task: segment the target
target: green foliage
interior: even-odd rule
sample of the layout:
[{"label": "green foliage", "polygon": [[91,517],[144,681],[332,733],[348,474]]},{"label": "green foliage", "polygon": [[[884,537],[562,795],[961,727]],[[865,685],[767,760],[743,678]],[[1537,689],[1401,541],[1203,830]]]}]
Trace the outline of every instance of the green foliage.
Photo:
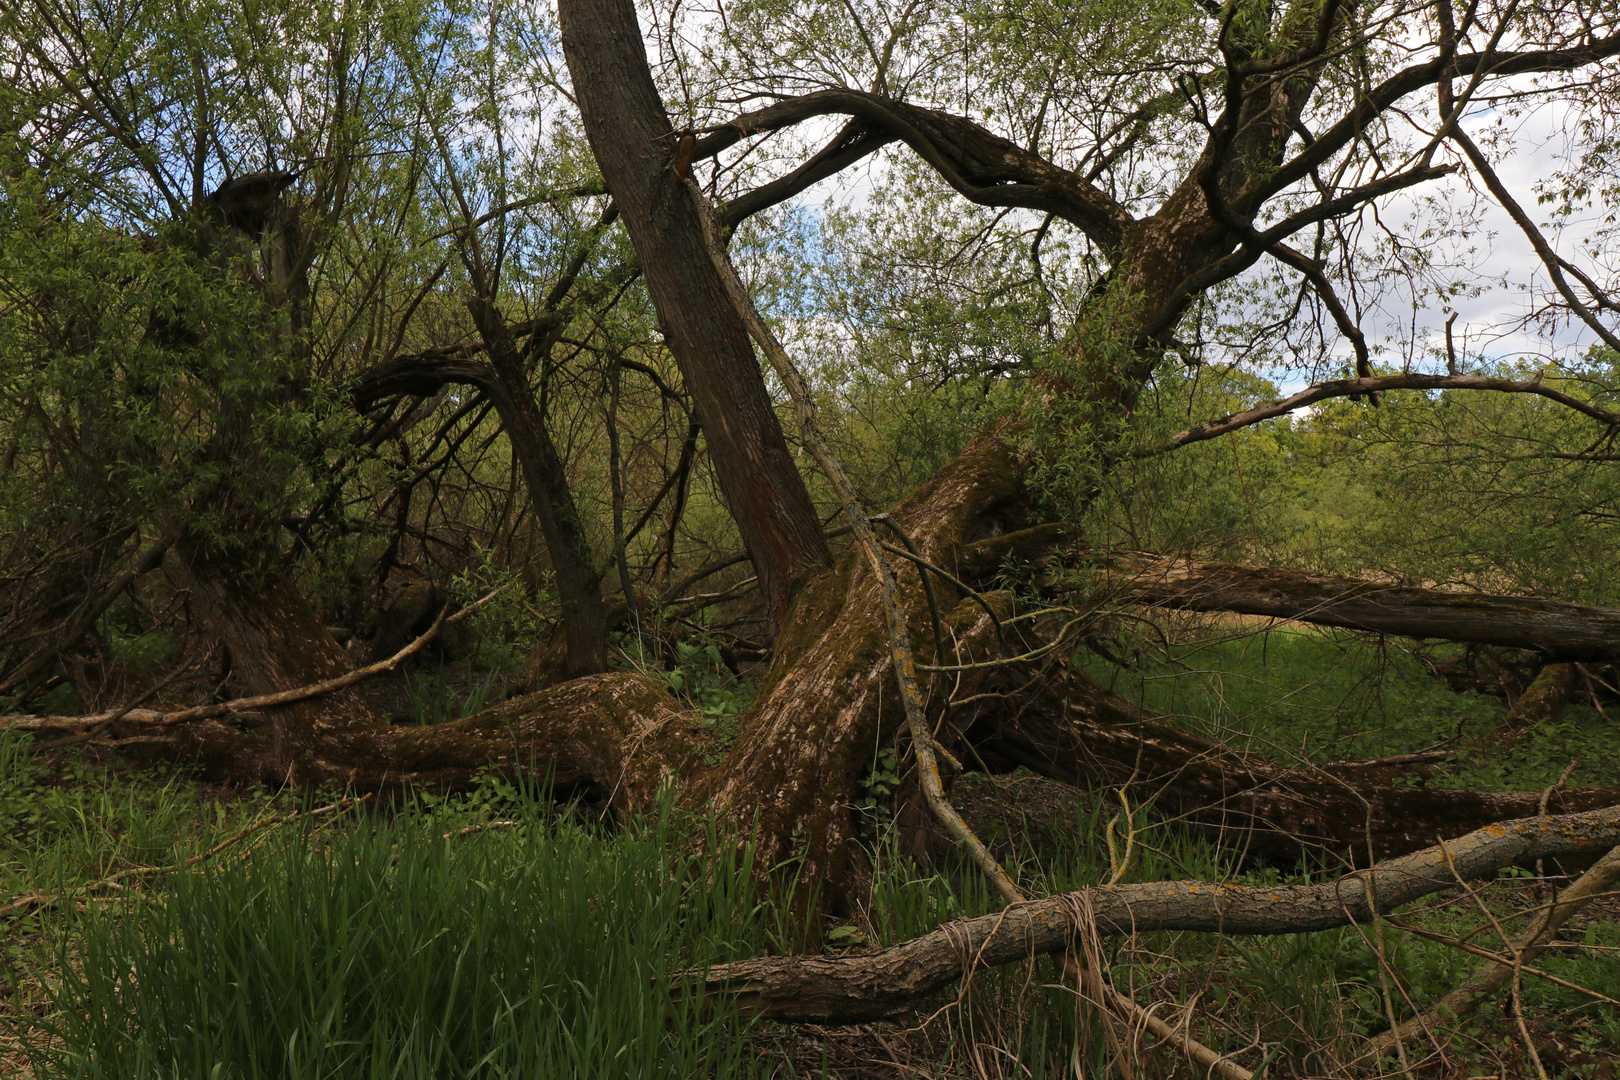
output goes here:
[{"label": "green foliage", "polygon": [[[1368,759],[1469,742],[1493,730],[1505,709],[1504,701],[1472,692],[1455,693],[1414,653],[1389,644],[1373,649],[1357,635],[1286,626],[1260,631],[1242,629],[1174,641],[1167,650],[1142,648],[1130,669],[1120,669],[1095,656],[1080,653],[1075,660],[1107,687],[1188,728],[1275,760],[1324,762]],[[1437,786],[1506,791],[1536,789],[1556,782],[1572,758],[1581,759],[1570,783],[1602,785],[1620,773],[1620,751],[1611,722],[1589,706],[1576,703],[1558,720],[1537,724],[1511,751],[1464,755],[1436,766],[1424,783]]]},{"label": "green foliage", "polygon": [[718,642],[699,638],[674,642],[675,663],[667,669],[655,672],[672,692],[696,712],[698,725],[713,734],[704,751],[705,761],[711,765],[718,764],[736,743],[740,718],[754,699],[755,685],[735,674],[725,665]]},{"label": "green foliage", "polygon": [[464,686],[458,687],[446,678],[445,667],[441,664],[437,670],[423,669],[407,670],[403,678],[417,724],[442,724],[470,716],[487,707],[501,677],[497,672],[491,672],[482,677],[471,676]]},{"label": "green foliage", "polygon": [[1297,538],[1286,516],[1292,507],[1289,452],[1290,428],[1287,421],[1248,429],[1179,451],[1133,456],[1132,449],[1158,450],[1172,433],[1206,419],[1232,413],[1278,397],[1275,385],[1239,367],[1188,368],[1168,358],[1145,393],[1129,431],[1109,433],[1108,438],[1123,440],[1126,452],[1099,470],[1093,441],[1064,441],[1058,449],[1058,468],[1070,474],[1057,495],[1058,505],[1070,507],[1096,546],[1167,552],[1199,551],[1211,557],[1242,558],[1261,553],[1272,558]]},{"label": "green foliage", "polygon": [[[1409,578],[1465,585],[1488,592],[1521,592],[1595,604],[1620,604],[1620,530],[1620,479],[1610,453],[1594,448],[1605,432],[1600,424],[1558,403],[1526,394],[1453,393],[1389,395],[1382,409],[1354,409],[1347,404],[1326,409],[1298,436],[1296,482],[1308,485],[1316,475],[1357,491],[1361,512],[1324,522],[1341,566],[1379,567]],[[1620,369],[1611,355],[1596,351],[1582,363],[1561,369],[1529,363],[1491,365],[1479,374],[1543,384],[1612,411],[1620,401]]]},{"label": "green foliage", "polygon": [[540,608],[549,604],[548,588],[531,588],[520,571],[498,565],[490,550],[475,544],[472,559],[453,579],[450,596],[459,604],[472,604],[494,591],[496,596],[465,619],[463,632],[475,642],[474,665],[496,672],[509,672],[522,657],[529,644],[551,629],[550,621]]},{"label": "green foliage", "polygon": [[870,837],[879,834],[892,820],[892,796],[900,785],[899,767],[896,752],[892,747],[885,747],[878,752],[868,773],[859,781],[863,793],[856,806],[862,833]]},{"label": "green foliage", "polygon": [[172,635],[156,630],[143,630],[134,611],[130,607],[114,606],[98,620],[96,630],[108,654],[116,664],[134,673],[148,675],[156,672],[176,651],[177,643]]},{"label": "green foliage", "polygon": [[63,982],[52,990],[54,1043],[35,1042],[32,1061],[38,1076],[176,1077],[747,1076],[756,1069],[731,1016],[675,994],[674,971],[753,950],[759,942],[749,906],[732,886],[741,867],[723,857],[696,859],[677,854],[684,846],[667,822],[632,826],[609,840],[554,816],[532,799],[516,812],[519,824],[461,835],[458,827],[486,820],[453,804],[398,814],[334,834],[303,830],[256,847],[251,858],[171,877],[160,903],[140,903],[89,918],[63,951]]}]

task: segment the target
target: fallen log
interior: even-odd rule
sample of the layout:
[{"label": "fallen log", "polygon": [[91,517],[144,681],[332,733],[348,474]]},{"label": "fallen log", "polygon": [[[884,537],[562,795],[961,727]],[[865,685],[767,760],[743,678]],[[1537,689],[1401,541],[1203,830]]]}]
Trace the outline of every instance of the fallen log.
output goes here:
[{"label": "fallen log", "polygon": [[[1187,732],[1103,689],[1069,664],[1057,664],[1038,686],[1018,699],[1017,708],[965,710],[958,722],[980,756],[999,769],[1023,766],[1048,778],[1077,786],[1130,786],[1133,799],[1152,802],[1154,815],[1184,821],[1221,837],[1235,850],[1288,862],[1304,854],[1327,852],[1360,864],[1417,851],[1444,835],[1461,835],[1494,822],[1532,816],[1543,806],[1541,792],[1497,792],[1395,783],[1400,766],[1352,762],[1290,766]],[[1546,805],[1558,813],[1589,811],[1620,802],[1620,789],[1605,787],[1555,790]]]},{"label": "fallen log", "polygon": [[1428,638],[1519,648],[1537,651],[1550,662],[1620,660],[1620,609],[1596,607],[1537,598],[1478,594],[1374,582],[1294,570],[1141,555],[1114,557],[1106,570],[1110,581],[1117,580],[1122,598],[1134,603],[1189,611],[1238,613],[1416,638]]},{"label": "fallen log", "polygon": [[1242,886],[1196,881],[1164,882],[1103,886],[1012,905],[998,913],[950,922],[925,935],[869,955],[762,957],[717,966],[695,975],[689,988],[735,999],[745,1013],[788,1022],[858,1023],[900,1016],[976,971],[1064,951],[1074,944],[1081,912],[1088,910],[1098,933],[1113,935],[1160,930],[1208,932],[1252,936],[1310,932],[1358,923],[1467,880],[1487,878],[1514,862],[1607,850],[1620,843],[1619,806],[1582,813],[1507,821],[1331,881],[1296,886]]},{"label": "fallen log", "polygon": [[1576,683],[1576,667],[1569,662],[1545,665],[1526,690],[1508,710],[1492,733],[1479,739],[1470,749],[1476,752],[1489,748],[1504,752],[1516,745],[1536,726],[1556,720],[1568,704]]}]

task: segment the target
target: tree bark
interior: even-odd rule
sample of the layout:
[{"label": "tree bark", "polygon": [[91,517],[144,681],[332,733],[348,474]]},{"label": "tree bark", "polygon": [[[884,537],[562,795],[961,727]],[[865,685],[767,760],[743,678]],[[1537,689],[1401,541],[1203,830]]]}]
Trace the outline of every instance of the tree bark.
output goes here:
[{"label": "tree bark", "polygon": [[1366,922],[1374,916],[1465,881],[1491,877],[1503,866],[1544,858],[1605,851],[1620,842],[1620,806],[1583,813],[1508,821],[1341,878],[1312,885],[1242,886],[1183,881],[1101,886],[1012,906],[1003,912],[951,922],[922,937],[871,954],[839,957],[766,957],[717,966],[693,979],[705,992],[734,998],[750,1013],[788,1022],[857,1023],[902,1016],[931,996],[979,970],[1068,950],[1086,923],[1108,936],[1162,930],[1251,935],[1293,934]]},{"label": "tree bark", "polygon": [[492,396],[503,426],[520,463],[550,556],[562,613],[565,648],[565,676],[572,678],[604,671],[607,660],[607,625],[600,578],[595,569],[589,541],[569,488],[563,463],[552,441],[530,385],[521,353],[503,317],[491,301],[475,297],[468,305],[487,348],[498,389]]},{"label": "tree bark", "polygon": [[1114,559],[1107,572],[1110,580],[1118,580],[1121,600],[1182,610],[1239,613],[1418,638],[1428,638],[1530,649],[1555,662],[1620,660],[1620,610],[1536,598],[1476,594],[1387,584],[1299,571],[1149,556]]},{"label": "tree bark", "polygon": [[[906,717],[895,689],[879,584],[859,551],[850,549],[835,568],[808,581],[797,598],[774,649],[773,662],[748,714],[742,720],[735,751],[700,787],[696,803],[711,806],[738,824],[757,828],[762,864],[802,855],[801,877],[824,888],[823,902],[836,907],[849,877],[851,846],[859,828],[852,807],[858,802],[859,782],[882,747],[893,746]],[[1018,467],[995,433],[978,436],[963,453],[899,505],[892,513],[925,557],[936,558],[958,543],[1003,532],[1022,523],[1027,503]],[[919,660],[932,660],[935,653],[932,625],[920,590],[902,573],[910,633]],[[957,598],[947,590],[944,601],[953,605]]]},{"label": "tree bark", "polygon": [[781,628],[795,588],[807,574],[827,568],[832,561],[815,509],[787,446],[742,318],[730,304],[718,273],[707,253],[699,217],[671,164],[678,144],[649,71],[634,4],[628,0],[561,0],[559,11],[564,50],[590,145],[634,245],[668,344],[692,398],[726,502],[754,562],[772,634]]},{"label": "tree bark", "polygon": [[1557,719],[1568,704],[1576,683],[1577,674],[1575,665],[1570,663],[1555,663],[1544,666],[1522,695],[1511,705],[1492,733],[1479,739],[1470,749],[1476,753],[1488,749],[1505,752],[1515,746],[1537,725]]}]

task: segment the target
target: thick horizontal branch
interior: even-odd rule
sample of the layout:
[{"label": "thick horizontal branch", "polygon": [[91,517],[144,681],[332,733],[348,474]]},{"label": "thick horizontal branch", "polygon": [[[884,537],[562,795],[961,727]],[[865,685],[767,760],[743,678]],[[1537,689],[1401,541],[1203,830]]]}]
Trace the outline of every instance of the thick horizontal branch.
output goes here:
[{"label": "thick horizontal branch", "polygon": [[1122,556],[1112,560],[1107,573],[1123,577],[1124,598],[1132,602],[1194,611],[1238,613],[1416,638],[1430,638],[1533,650],[1554,661],[1620,661],[1620,609],[1587,606],[1539,598],[1476,594],[1388,584],[1286,569],[1148,556]]},{"label": "thick horizontal branch", "polygon": [[[363,414],[387,399],[402,396],[430,398],[448,384],[473,386],[488,393],[499,388],[493,367],[480,356],[485,351],[482,341],[461,346],[430,350],[398,357],[365,373],[350,388],[355,410]],[[514,328],[514,335],[521,334],[521,328]]]},{"label": "thick horizontal branch", "polygon": [[1620,806],[1581,813],[1502,822],[1439,845],[1325,883],[1293,886],[1242,886],[1190,881],[1103,886],[1011,906],[999,913],[951,922],[926,935],[873,954],[841,957],[772,957],[752,959],[711,968],[702,978],[707,993],[735,995],[746,1011],[785,1021],[855,1023],[896,1016],[979,970],[1067,950],[1074,941],[1080,913],[1089,909],[1100,933],[1115,934],[1163,930],[1265,935],[1318,931],[1360,922],[1466,880],[1488,879],[1508,864],[1610,849],[1620,842]]},{"label": "thick horizontal branch", "polygon": [[1620,416],[1548,386],[1540,380],[1524,381],[1469,375],[1408,374],[1336,380],[1316,384],[1292,396],[1223,417],[1176,433],[1165,442],[1136,451],[1136,456],[1149,456],[1170,451],[1189,444],[1219,437],[1239,429],[1292,413],[1322,401],[1354,395],[1404,389],[1419,390],[1469,390],[1532,394],[1552,400],[1607,425],[1620,426]]},{"label": "thick horizontal branch", "polygon": [[710,157],[750,136],[776,131],[825,115],[846,115],[862,122],[868,130],[905,142],[963,196],[982,205],[1025,208],[1050,213],[1074,225],[1107,250],[1116,250],[1132,219],[1124,207],[1081,177],[960,116],[847,88],[789,98],[721,125],[696,142],[695,158]]}]

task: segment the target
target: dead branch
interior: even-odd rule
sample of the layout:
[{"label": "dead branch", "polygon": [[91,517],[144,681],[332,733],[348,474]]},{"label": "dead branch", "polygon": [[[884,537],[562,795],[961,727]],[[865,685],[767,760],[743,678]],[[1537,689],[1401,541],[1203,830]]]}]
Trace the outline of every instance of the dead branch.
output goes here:
[{"label": "dead branch", "polygon": [[1165,442],[1134,451],[1137,456],[1146,457],[1168,452],[1189,444],[1219,437],[1236,430],[1285,415],[1325,400],[1395,390],[1468,390],[1531,394],[1547,398],[1612,428],[1620,425],[1620,416],[1546,385],[1540,379],[1524,381],[1473,375],[1435,375],[1407,373],[1396,375],[1326,381],[1309,387],[1289,397],[1239,412],[1186,429],[1171,436]]},{"label": "dead branch", "polygon": [[502,586],[447,618],[447,608],[443,608],[429,629],[390,657],[329,680],[275,693],[235,699],[221,703],[168,712],[139,709],[116,709],[108,712],[76,717],[21,715],[0,717],[0,731],[65,732],[72,734],[91,731],[115,721],[161,727],[243,713],[261,709],[291,704],[347,688],[372,677],[388,672],[427,646],[445,626],[461,620],[488,603],[506,587]]},{"label": "dead branch", "polygon": [[1138,553],[1122,553],[1111,557],[1104,575],[1127,602],[1193,611],[1223,611],[1418,638],[1432,638],[1536,650],[1550,661],[1609,661],[1620,659],[1620,609],[1594,607],[1532,597],[1487,595],[1390,584],[1279,568],[1208,562]]},{"label": "dead branch", "polygon": [[[1513,977],[1515,970],[1547,978],[1556,983],[1568,986],[1564,981],[1527,965],[1546,950],[1560,927],[1581,908],[1605,893],[1620,876],[1620,847],[1615,847],[1558,896],[1510,946],[1508,956],[1496,956],[1460,940],[1420,931],[1423,936],[1485,955],[1489,961],[1424,1013],[1377,1037],[1373,1045],[1374,1052],[1383,1053],[1398,1040],[1408,1038],[1468,1015]],[[1403,929],[1414,930],[1399,922],[1393,922]]]},{"label": "dead branch", "polygon": [[1611,848],[1620,843],[1619,806],[1581,813],[1501,822],[1451,841],[1326,882],[1291,886],[1242,886],[1192,881],[1112,885],[1014,905],[996,914],[953,921],[923,936],[869,955],[834,957],[764,957],[716,966],[699,976],[705,993],[734,996],[746,1012],[786,1021],[853,1023],[893,1017],[978,970],[1064,951],[1073,944],[1075,904],[1088,903],[1102,934],[1171,930],[1257,935],[1311,932],[1368,920],[1378,911],[1389,911],[1424,896],[1456,887],[1457,881],[1492,877],[1503,865]]}]

